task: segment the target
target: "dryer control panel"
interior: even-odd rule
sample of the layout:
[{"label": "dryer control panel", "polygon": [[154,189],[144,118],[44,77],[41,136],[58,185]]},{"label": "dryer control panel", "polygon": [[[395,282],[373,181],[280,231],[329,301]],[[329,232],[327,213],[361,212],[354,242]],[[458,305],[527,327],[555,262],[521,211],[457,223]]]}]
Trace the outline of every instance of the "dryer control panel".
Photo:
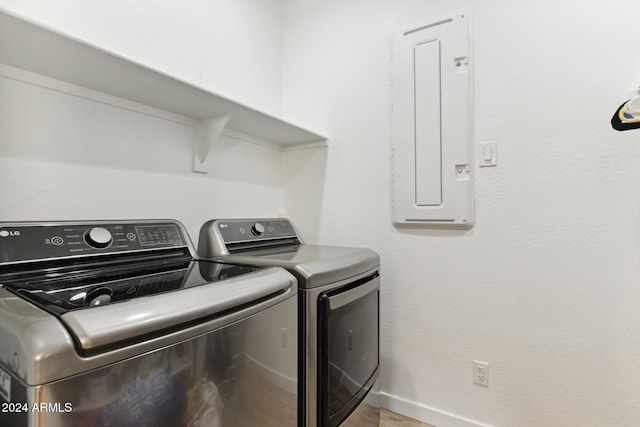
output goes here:
[{"label": "dryer control panel", "polygon": [[208,257],[226,255],[243,251],[300,245],[301,241],[290,221],[284,218],[265,219],[248,218],[250,219],[220,219],[208,221],[201,227],[198,250],[201,256]]},{"label": "dryer control panel", "polygon": [[287,219],[250,219],[246,220],[218,220],[216,226],[225,243],[256,240],[263,239],[272,239],[297,237],[292,225]]}]

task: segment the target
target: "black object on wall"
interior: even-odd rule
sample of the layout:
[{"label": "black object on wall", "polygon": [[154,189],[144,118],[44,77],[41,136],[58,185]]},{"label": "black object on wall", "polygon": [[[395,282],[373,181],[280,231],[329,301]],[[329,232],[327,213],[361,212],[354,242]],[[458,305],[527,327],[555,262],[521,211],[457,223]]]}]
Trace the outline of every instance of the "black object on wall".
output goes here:
[{"label": "black object on wall", "polygon": [[626,108],[630,101],[634,101],[639,98],[634,98],[636,99],[626,101],[616,110],[611,120],[611,124],[614,129],[620,131],[624,131],[629,130],[636,129],[640,128],[640,118],[635,114],[631,114]]}]

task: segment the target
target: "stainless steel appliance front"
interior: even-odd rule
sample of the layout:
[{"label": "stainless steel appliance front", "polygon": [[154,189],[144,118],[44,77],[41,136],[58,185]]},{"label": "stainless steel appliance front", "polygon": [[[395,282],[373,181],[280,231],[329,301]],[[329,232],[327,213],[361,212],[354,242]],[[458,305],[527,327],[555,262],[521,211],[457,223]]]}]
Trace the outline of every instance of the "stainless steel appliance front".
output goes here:
[{"label": "stainless steel appliance front", "polygon": [[39,427],[98,426],[293,426],[297,425],[297,290],[295,278],[282,269],[258,269],[194,260],[190,255],[195,253],[183,227],[174,221],[128,223],[122,222],[96,223],[0,224],[0,421],[0,425]]},{"label": "stainless steel appliance front", "polygon": [[[360,421],[354,425],[367,426],[377,425],[379,421],[375,416],[375,411],[380,409],[376,400],[379,363],[379,296],[380,282],[378,270],[371,270],[358,276],[329,285],[300,292],[300,298],[304,299],[303,328],[304,332],[300,337],[306,350],[304,365],[304,381],[307,385],[305,416],[309,427],[314,425],[334,427],[343,424],[349,416]],[[358,412],[373,412],[372,423],[368,424],[361,419],[362,415],[352,414]],[[362,402],[369,393],[369,401]]]},{"label": "stainless steel appliance front", "polygon": [[344,425],[358,427],[379,426],[378,366],[379,362],[379,255],[368,249],[304,244],[288,220],[281,219],[238,219],[209,221],[201,227],[198,249],[200,256],[214,260],[262,266],[277,266],[285,268],[298,279],[300,334],[300,426],[307,427]]}]

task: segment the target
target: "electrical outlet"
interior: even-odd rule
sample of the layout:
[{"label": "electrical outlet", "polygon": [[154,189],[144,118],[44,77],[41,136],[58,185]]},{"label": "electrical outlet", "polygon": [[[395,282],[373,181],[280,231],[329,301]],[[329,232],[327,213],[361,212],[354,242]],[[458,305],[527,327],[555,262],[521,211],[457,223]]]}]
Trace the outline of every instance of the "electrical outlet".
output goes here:
[{"label": "electrical outlet", "polygon": [[473,363],[473,383],[479,385],[487,387],[489,386],[489,364],[485,362],[474,360]]}]

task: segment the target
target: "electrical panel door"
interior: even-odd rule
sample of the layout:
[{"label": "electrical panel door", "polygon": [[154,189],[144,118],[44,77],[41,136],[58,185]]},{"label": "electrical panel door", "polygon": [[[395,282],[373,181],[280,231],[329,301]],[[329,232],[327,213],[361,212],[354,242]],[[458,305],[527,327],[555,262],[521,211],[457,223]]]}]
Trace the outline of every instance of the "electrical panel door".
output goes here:
[{"label": "electrical panel door", "polygon": [[392,180],[393,194],[392,198],[394,221],[395,225],[415,225],[471,228],[474,222],[473,163],[473,107],[472,86],[473,80],[469,15],[462,14],[410,30],[395,37],[392,55],[391,108]]}]

